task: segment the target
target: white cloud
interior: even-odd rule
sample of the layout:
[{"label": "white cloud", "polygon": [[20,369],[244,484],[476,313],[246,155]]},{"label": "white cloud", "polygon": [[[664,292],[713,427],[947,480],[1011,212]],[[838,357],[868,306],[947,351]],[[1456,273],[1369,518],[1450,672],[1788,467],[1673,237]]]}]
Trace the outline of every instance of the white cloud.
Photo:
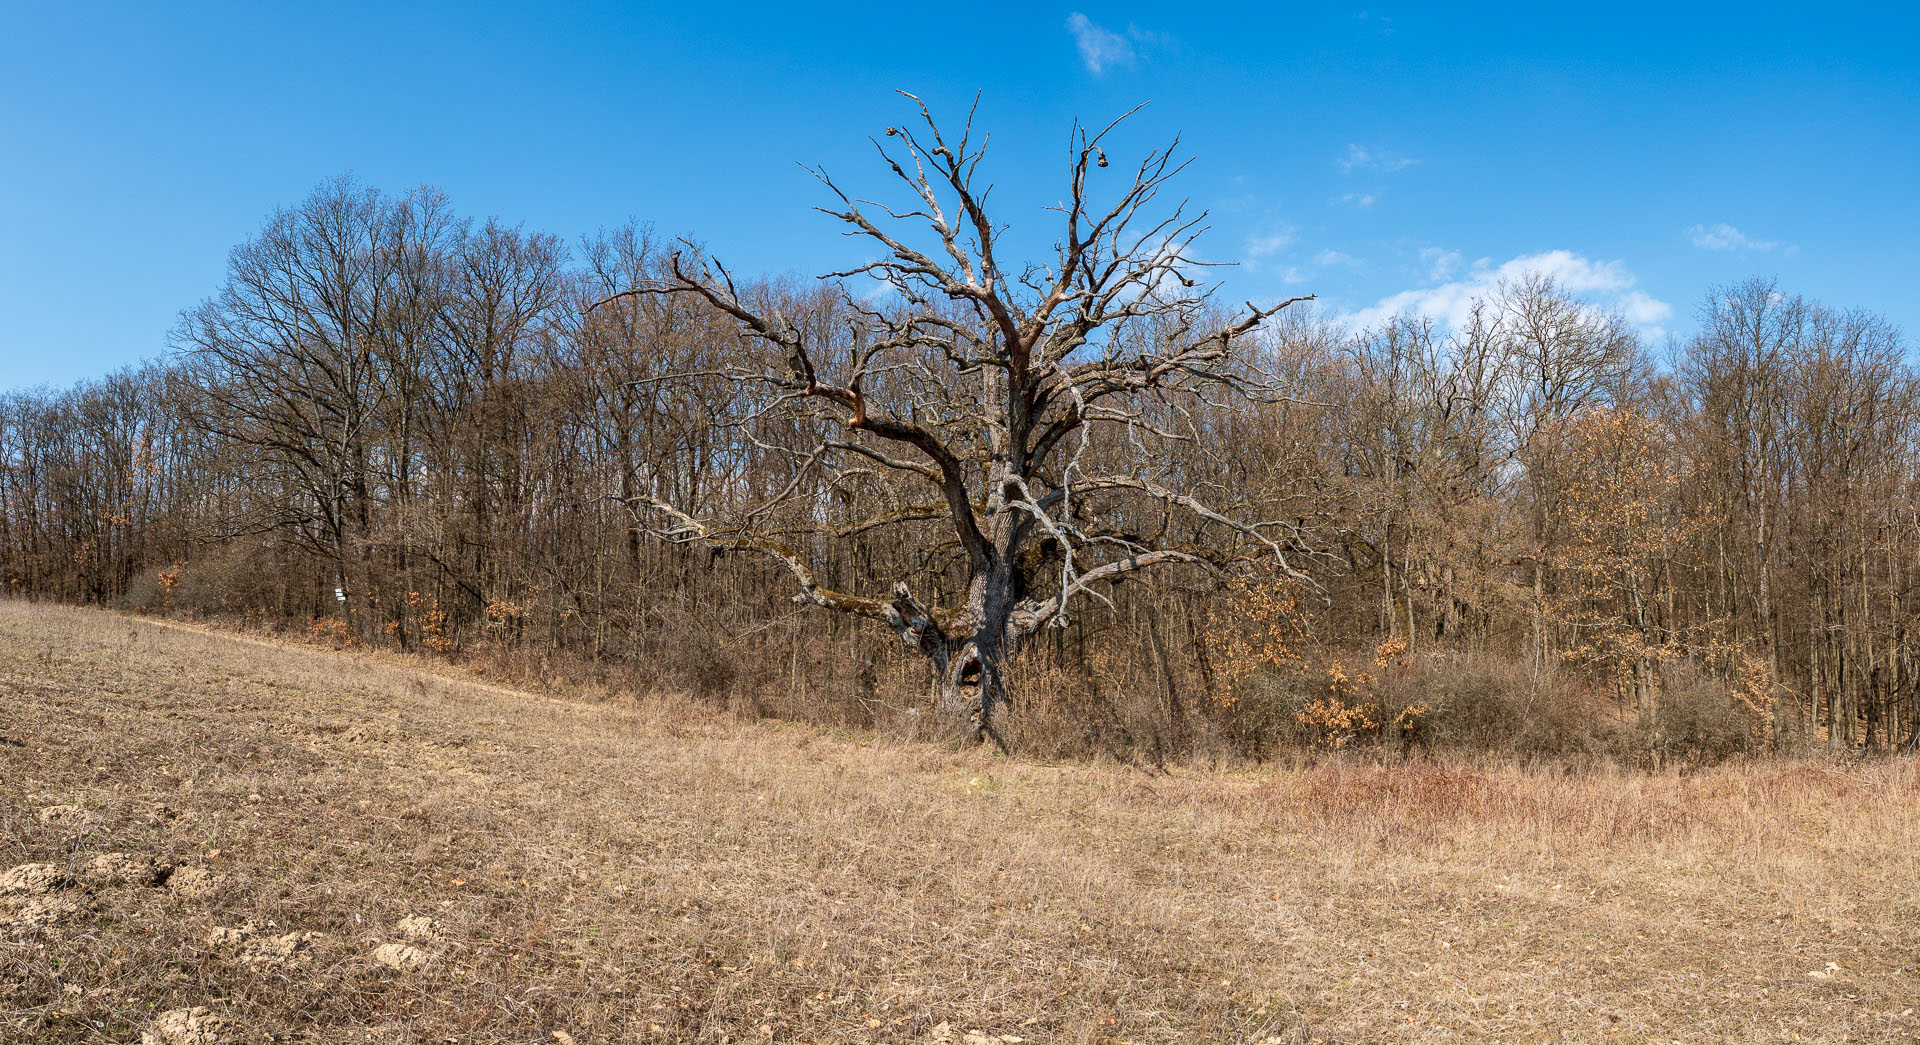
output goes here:
[{"label": "white cloud", "polygon": [[1377,196],[1371,193],[1346,193],[1332,200],[1336,204],[1351,204],[1359,209],[1369,209],[1377,200]]},{"label": "white cloud", "polygon": [[1652,297],[1643,291],[1633,290],[1621,296],[1616,303],[1616,307],[1630,324],[1656,334],[1664,332],[1659,325],[1672,316],[1674,310],[1670,304]]},{"label": "white cloud", "polygon": [[1423,316],[1457,329],[1468,321],[1473,301],[1490,297],[1501,283],[1516,281],[1533,274],[1550,276],[1564,290],[1609,311],[1617,311],[1650,340],[1666,336],[1661,324],[1673,315],[1673,306],[1635,288],[1636,279],[1622,261],[1596,261],[1563,249],[1519,256],[1497,264],[1487,257],[1475,261],[1461,278],[1449,279],[1461,261],[1459,253],[1428,248],[1420,252],[1436,285],[1402,291],[1379,300],[1373,305],[1341,316],[1353,328],[1376,325],[1403,313]]},{"label": "white cloud", "polygon": [[1098,76],[1115,67],[1132,68],[1137,57],[1133,43],[1128,37],[1099,26],[1082,13],[1073,12],[1065,23],[1075,39],[1080,56],[1088,71]]},{"label": "white cloud", "polygon": [[1714,251],[1763,252],[1771,250],[1779,244],[1773,241],[1755,240],[1729,224],[1721,223],[1709,227],[1698,223],[1684,230],[1694,246]]},{"label": "white cloud", "polygon": [[1419,255],[1422,262],[1428,266],[1427,280],[1438,283],[1448,280],[1459,267],[1463,260],[1462,255],[1457,251],[1451,251],[1436,247],[1421,248]]},{"label": "white cloud", "polygon": [[1245,245],[1245,253],[1249,259],[1260,259],[1272,256],[1290,245],[1294,239],[1293,229],[1289,227],[1274,232],[1250,237]]},{"label": "white cloud", "polygon": [[1314,264],[1323,268],[1337,265],[1351,267],[1358,267],[1361,263],[1358,259],[1346,253],[1330,249],[1324,249],[1314,256]]},{"label": "white cloud", "polygon": [[1375,170],[1394,172],[1416,164],[1417,160],[1392,152],[1367,148],[1357,144],[1349,144],[1347,154],[1335,161],[1344,172],[1350,173],[1356,170]]}]

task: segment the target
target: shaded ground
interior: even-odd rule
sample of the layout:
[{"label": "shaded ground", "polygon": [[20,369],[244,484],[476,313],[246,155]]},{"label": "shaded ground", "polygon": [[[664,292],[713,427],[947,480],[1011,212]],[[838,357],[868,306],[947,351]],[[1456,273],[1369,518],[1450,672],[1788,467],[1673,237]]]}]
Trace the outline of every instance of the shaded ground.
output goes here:
[{"label": "shaded ground", "polygon": [[1044,765],[778,724],[742,724],[664,700],[642,705],[560,701],[433,675],[425,665],[264,644],[80,610],[0,603],[0,996],[0,1039],[18,1041],[620,1042],[1915,1041],[1920,1025],[1920,769],[1912,761],[1852,767],[1766,766],[1683,777],[1564,776],[1500,768],[1336,765],[1230,774]]}]

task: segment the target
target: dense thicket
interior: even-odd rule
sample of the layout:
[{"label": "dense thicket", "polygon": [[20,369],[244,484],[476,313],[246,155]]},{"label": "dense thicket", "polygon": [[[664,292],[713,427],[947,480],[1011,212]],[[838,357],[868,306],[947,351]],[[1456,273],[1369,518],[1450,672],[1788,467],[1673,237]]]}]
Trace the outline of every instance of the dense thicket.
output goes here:
[{"label": "dense thicket", "polygon": [[[1920,562],[1920,399],[1899,333],[1875,316],[1825,308],[1759,280],[1709,293],[1696,335],[1655,357],[1627,326],[1540,278],[1499,288],[1456,329],[1409,317],[1358,331],[1292,312],[1257,334],[1259,366],[1291,387],[1290,402],[1204,402],[1182,421],[1199,439],[1155,444],[1156,467],[1240,503],[1283,512],[1327,549],[1304,582],[1260,570],[1180,568],[1087,605],[1024,654],[1014,685],[1019,738],[1034,750],[1097,744],[1150,756],[1366,740],[1697,757],[1798,746],[1911,748],[1920,719],[1913,580]],[[589,671],[740,700],[760,712],[853,723],[914,718],[931,681],[884,630],[793,605],[791,578],[763,558],[658,540],[641,506],[658,501],[713,514],[790,492],[804,433],[726,372],[764,352],[696,297],[613,295],[666,277],[663,249],[646,227],[621,227],[580,244],[458,216],[431,190],[394,198],[343,180],[326,185],[233,252],[226,285],[182,317],[172,358],[75,387],[0,397],[0,581],[16,595],[300,625],[330,640],[492,657],[529,672]],[[795,548],[826,585],[878,596],[898,577],[937,595],[961,582],[957,547],[934,520],[877,483],[808,481],[783,509],[845,534]],[[741,282],[740,297],[805,325],[816,345],[845,347],[862,304],[830,283]],[[1180,538],[1197,546],[1220,536],[1202,527]]]}]

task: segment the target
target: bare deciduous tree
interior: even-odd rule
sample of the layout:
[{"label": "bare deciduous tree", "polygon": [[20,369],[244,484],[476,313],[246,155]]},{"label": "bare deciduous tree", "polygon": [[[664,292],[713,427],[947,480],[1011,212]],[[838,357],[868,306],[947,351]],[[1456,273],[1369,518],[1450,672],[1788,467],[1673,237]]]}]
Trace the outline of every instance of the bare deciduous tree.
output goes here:
[{"label": "bare deciduous tree", "polygon": [[[845,342],[828,342],[789,315],[745,297],[721,265],[677,254],[670,279],[633,293],[688,293],[704,298],[766,351],[768,367],[733,367],[727,376],[769,390],[756,409],[806,417],[820,438],[789,451],[788,481],[763,498],[717,518],[649,496],[634,503],[671,540],[758,551],[782,562],[800,588],[796,600],[883,622],[938,667],[944,710],[967,716],[977,737],[998,738],[993,721],[1005,703],[1007,660],[1036,630],[1064,618],[1073,602],[1153,567],[1177,563],[1218,565],[1251,554],[1270,557],[1291,574],[1290,555],[1313,555],[1299,519],[1259,519],[1229,482],[1195,490],[1151,448],[1169,442],[1205,443],[1190,407],[1220,398],[1273,398],[1281,391],[1235,351],[1264,320],[1302,297],[1226,318],[1198,279],[1189,253],[1206,215],[1157,206],[1164,186],[1187,165],[1169,148],[1148,153],[1110,204],[1098,204],[1095,184],[1109,165],[1103,142],[1124,117],[1101,130],[1074,128],[1063,232],[1049,264],[1015,265],[1004,256],[1006,229],[991,218],[979,174],[987,140],[975,139],[971,116],[957,141],[943,134],[923,103],[916,127],[889,127],[876,149],[911,201],[899,208],[853,197],[816,170],[838,202],[821,209],[879,248],[880,259],[822,278],[878,280],[897,300],[882,308],[847,300],[853,318]],[[818,581],[812,555],[822,539],[937,518],[963,560],[962,582],[946,601],[916,591],[906,578],[893,578],[889,596],[830,590]],[[845,527],[814,525],[820,513],[792,510],[796,498],[875,478],[898,491],[892,511]],[[1181,536],[1204,528],[1230,538],[1203,543]]]}]

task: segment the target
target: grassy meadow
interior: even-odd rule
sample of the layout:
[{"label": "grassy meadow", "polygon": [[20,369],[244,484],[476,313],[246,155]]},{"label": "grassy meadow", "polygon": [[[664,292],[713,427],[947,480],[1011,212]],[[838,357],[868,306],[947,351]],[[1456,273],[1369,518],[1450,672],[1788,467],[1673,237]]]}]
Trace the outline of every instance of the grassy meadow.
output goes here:
[{"label": "grassy meadow", "polygon": [[1763,763],[1654,775],[1464,763],[1333,760],[1226,771],[1038,763],[975,749],[732,717],[670,694],[525,693],[396,656],[346,653],[93,611],[0,601],[0,1037],[8,1042],[559,1042],[1063,1042],[1863,1042],[1920,1041],[1920,762]]}]

